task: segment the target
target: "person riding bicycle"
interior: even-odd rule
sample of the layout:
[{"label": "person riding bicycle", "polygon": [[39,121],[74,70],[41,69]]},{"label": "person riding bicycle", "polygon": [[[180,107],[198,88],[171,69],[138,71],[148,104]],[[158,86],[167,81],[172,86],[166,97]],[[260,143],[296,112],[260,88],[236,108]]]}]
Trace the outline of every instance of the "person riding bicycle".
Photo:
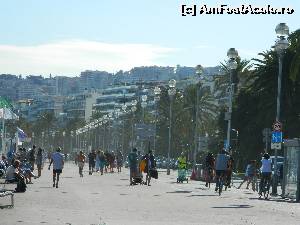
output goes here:
[{"label": "person riding bicycle", "polygon": [[[261,178],[259,188],[259,195],[262,196],[262,192],[264,191],[268,192],[270,187],[271,180],[272,168],[272,162],[268,153],[265,153],[262,160],[261,161],[262,165],[261,170]],[[267,183],[267,190],[264,190],[266,185]]]},{"label": "person riding bicycle", "polygon": [[220,179],[224,179],[228,165],[229,156],[225,150],[223,148],[219,153],[216,158],[215,171],[216,169],[216,184],[215,191],[218,191]]},{"label": "person riding bicycle", "polygon": [[215,159],[212,153],[210,152],[209,152],[206,157],[205,160],[205,167],[206,175],[205,179],[206,177],[206,182],[205,186],[208,187],[208,183],[210,183],[210,182],[213,178],[213,170],[215,162]]}]

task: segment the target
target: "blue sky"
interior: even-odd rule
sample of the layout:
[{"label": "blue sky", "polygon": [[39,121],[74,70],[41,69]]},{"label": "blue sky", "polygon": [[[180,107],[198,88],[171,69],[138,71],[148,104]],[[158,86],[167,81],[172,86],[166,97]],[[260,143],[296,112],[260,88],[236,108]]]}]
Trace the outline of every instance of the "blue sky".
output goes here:
[{"label": "blue sky", "polygon": [[177,64],[189,66],[200,64],[204,66],[212,66],[217,65],[226,58],[226,52],[228,48],[235,47],[243,58],[254,58],[257,53],[270,48],[275,40],[275,26],[280,22],[286,22],[289,26],[291,31],[299,29],[300,13],[300,0],[274,0],[270,1],[250,0],[246,3],[258,6],[264,6],[269,4],[275,7],[292,7],[295,11],[293,15],[203,15],[181,17],[181,4],[191,5],[195,4],[199,6],[203,4],[214,7],[221,3],[233,6],[238,6],[242,4],[242,0],[206,0],[201,1],[185,0],[68,0],[1,0],[0,25],[1,29],[0,42],[0,73],[25,74],[40,74],[46,76],[50,74],[59,75],[75,76],[84,70],[106,70],[114,73],[120,69],[127,70],[135,66],[150,65],[168,65],[173,66]]}]

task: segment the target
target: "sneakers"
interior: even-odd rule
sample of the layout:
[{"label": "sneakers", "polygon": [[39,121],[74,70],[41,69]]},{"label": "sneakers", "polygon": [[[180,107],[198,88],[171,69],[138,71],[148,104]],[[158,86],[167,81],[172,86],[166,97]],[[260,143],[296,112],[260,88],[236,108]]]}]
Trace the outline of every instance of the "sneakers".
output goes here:
[{"label": "sneakers", "polygon": [[53,187],[55,187],[55,183],[53,183]]},{"label": "sneakers", "polygon": [[58,188],[58,183],[56,183],[56,188]]}]

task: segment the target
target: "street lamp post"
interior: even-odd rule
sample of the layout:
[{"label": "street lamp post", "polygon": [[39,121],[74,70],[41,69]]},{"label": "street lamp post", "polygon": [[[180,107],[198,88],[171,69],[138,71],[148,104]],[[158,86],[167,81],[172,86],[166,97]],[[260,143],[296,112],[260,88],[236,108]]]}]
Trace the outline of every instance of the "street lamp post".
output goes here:
[{"label": "street lamp post", "polygon": [[173,98],[176,93],[176,89],[175,88],[176,84],[176,80],[175,79],[171,79],[168,84],[169,86],[168,94],[170,98],[169,116],[169,136],[168,145],[168,149],[167,162],[168,160],[167,167],[167,175],[170,175],[170,157],[171,145],[171,141],[172,123],[172,110]]},{"label": "street lamp post", "polygon": [[230,76],[229,99],[229,103],[228,118],[227,137],[227,145],[226,147],[228,151],[230,148],[231,127],[232,113],[232,106],[234,90],[233,77],[233,71],[237,68],[237,64],[236,60],[238,56],[238,53],[236,49],[234,48],[230,48],[227,53],[227,55],[229,59],[228,63],[228,67],[230,70]]},{"label": "street lamp post", "polygon": [[[275,31],[277,35],[278,39],[276,41],[275,45],[275,49],[278,55],[278,61],[279,65],[278,70],[278,87],[277,98],[276,117],[276,121],[280,123],[280,117],[281,97],[281,92],[282,72],[282,67],[284,54],[289,45],[287,38],[289,34],[289,28],[285,23],[281,23],[276,26]],[[277,163],[278,155],[278,150],[276,147],[275,151],[274,166],[274,176],[272,188],[272,193],[273,195],[277,195],[278,174],[277,175],[278,167]]]},{"label": "street lamp post", "polygon": [[45,135],[44,130],[41,134],[42,141],[41,139],[42,143],[42,148],[44,148],[44,133]]},{"label": "street lamp post", "polygon": [[[122,153],[124,156],[124,144],[125,138],[124,137],[125,123],[125,118],[123,118],[122,129]],[[122,104],[122,108],[123,112],[126,112],[127,106],[126,104],[125,106],[125,101],[123,106]]]},{"label": "street lamp post", "polygon": [[131,126],[132,124],[131,131],[131,138],[132,136],[131,145],[131,149],[133,149],[133,144],[135,140],[134,135],[134,119],[135,113],[137,109],[136,104],[137,106],[137,100],[133,100],[131,103],[132,107],[131,108],[132,115],[131,120]]},{"label": "street lamp post", "polygon": [[146,105],[147,107],[147,101],[146,103],[147,99],[147,95],[142,95],[141,100],[142,98],[141,106],[143,111],[142,112],[142,120],[144,124],[145,109]]},{"label": "street lamp post", "polygon": [[[108,136],[110,136],[111,129],[110,128],[110,121],[111,121],[113,117],[113,113],[111,112],[109,112],[108,117]],[[110,149],[111,144],[111,140],[112,139],[108,138],[109,141],[107,141],[107,151],[111,150]]]},{"label": "street lamp post", "polygon": [[[142,95],[141,99],[142,99],[141,105],[142,109],[142,122],[144,125],[145,120],[144,122],[145,116],[145,109],[147,105],[147,95]],[[141,148],[142,150],[144,146],[143,145],[143,139],[141,139]]]},{"label": "street lamp post", "polygon": [[160,88],[156,86],[154,89],[155,98],[154,96],[155,104],[155,131],[153,145],[153,149],[155,153],[156,150],[156,143],[157,127],[157,122],[158,106],[158,102],[160,99],[161,90]]},{"label": "street lamp post", "polygon": [[[200,86],[200,80],[196,85],[196,93],[195,116],[195,121],[194,142],[194,146],[193,163],[193,168],[195,167],[196,163],[196,159],[198,148],[198,124],[199,112],[199,108],[198,103],[199,105]],[[197,65],[196,69],[196,73],[198,76],[200,78],[203,72],[203,67],[201,65]]]},{"label": "street lamp post", "polygon": [[35,135],[33,131],[32,134],[32,145],[36,144],[34,143],[34,139]]},{"label": "street lamp post", "polygon": [[73,151],[73,138],[72,140],[73,136],[73,131],[70,131],[70,153],[74,152]]},{"label": "street lamp post", "polygon": [[65,140],[64,142],[65,135],[65,131],[62,132],[63,140],[63,150],[66,154],[65,145]]},{"label": "street lamp post", "polygon": [[52,142],[52,148],[54,149],[55,135],[55,130],[52,134],[53,141]]}]

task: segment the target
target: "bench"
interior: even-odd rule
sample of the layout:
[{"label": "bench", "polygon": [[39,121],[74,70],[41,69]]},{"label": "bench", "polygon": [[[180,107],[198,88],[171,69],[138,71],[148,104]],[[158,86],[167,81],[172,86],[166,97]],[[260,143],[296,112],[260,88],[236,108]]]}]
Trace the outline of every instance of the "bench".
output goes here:
[{"label": "bench", "polygon": [[9,205],[4,206],[0,206],[1,208],[8,207],[14,207],[14,193],[12,191],[0,190],[0,197],[3,197],[10,196],[11,200],[11,204]]}]

